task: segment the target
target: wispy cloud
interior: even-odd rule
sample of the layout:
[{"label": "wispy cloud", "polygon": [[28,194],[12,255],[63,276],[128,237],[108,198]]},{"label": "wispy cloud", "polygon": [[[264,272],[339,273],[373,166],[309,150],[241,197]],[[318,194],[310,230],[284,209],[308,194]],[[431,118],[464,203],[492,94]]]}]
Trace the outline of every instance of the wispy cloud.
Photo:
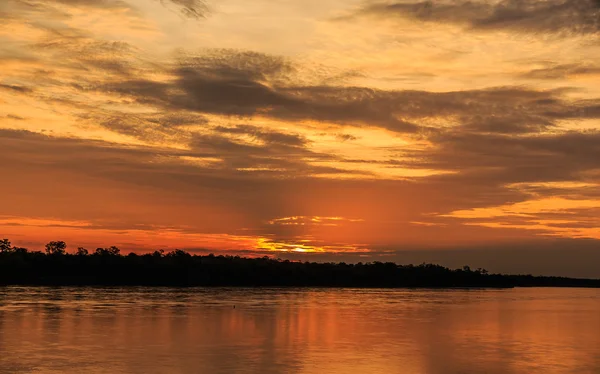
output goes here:
[{"label": "wispy cloud", "polygon": [[475,30],[484,31],[504,30],[508,31],[534,33],[552,33],[568,35],[579,34],[596,34],[600,32],[600,27],[598,20],[600,13],[600,3],[596,0],[516,0],[482,1],[446,0],[442,1],[410,1],[379,3],[369,5],[360,10],[357,14],[372,15],[383,17],[400,17],[428,22],[454,24]]},{"label": "wispy cloud", "polygon": [[576,63],[574,64],[570,64],[556,65],[532,70],[523,74],[522,77],[532,79],[550,80],[557,79],[562,79],[580,76],[584,77],[587,76],[600,76],[600,65]]}]

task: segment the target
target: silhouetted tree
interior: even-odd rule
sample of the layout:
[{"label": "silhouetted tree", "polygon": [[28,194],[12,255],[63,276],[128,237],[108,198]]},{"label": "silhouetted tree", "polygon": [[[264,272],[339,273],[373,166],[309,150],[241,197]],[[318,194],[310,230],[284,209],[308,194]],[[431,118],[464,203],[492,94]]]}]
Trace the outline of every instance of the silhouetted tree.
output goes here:
[{"label": "silhouetted tree", "polygon": [[435,264],[405,265],[377,261],[357,264],[304,262],[275,259],[267,257],[249,258],[226,255],[192,255],[182,250],[176,250],[166,253],[160,250],[153,253],[121,255],[118,247],[98,248],[92,256],[86,255],[88,251],[81,247],[73,254],[64,253],[67,245],[63,242],[51,242],[46,245],[46,252],[29,252],[24,248],[11,247],[9,240],[0,240],[0,285],[12,284],[35,285],[114,285],[181,286],[288,286],[301,287],[305,286],[352,287],[511,287],[515,286],[530,287],[600,287],[600,280],[574,279],[555,277],[536,277],[529,275],[511,275],[489,274],[483,269],[471,270],[468,266],[454,270]]},{"label": "silhouetted tree", "polygon": [[119,248],[115,246],[112,246],[107,249],[109,254],[113,256],[119,256],[120,254],[120,250]]},{"label": "silhouetted tree", "polygon": [[27,254],[28,252],[29,251],[25,248],[21,247],[13,247],[12,250],[13,253],[20,254]]},{"label": "silhouetted tree", "polygon": [[166,257],[184,258],[188,258],[192,257],[188,252],[178,249],[175,250],[170,252],[169,251],[166,255]]},{"label": "silhouetted tree", "polygon": [[10,252],[12,248],[11,246],[11,242],[7,239],[1,239],[0,242],[0,253],[3,253]]},{"label": "silhouetted tree", "polygon": [[90,253],[89,252],[86,248],[82,247],[78,247],[76,253],[76,255],[81,256],[86,256]]},{"label": "silhouetted tree", "polygon": [[65,242],[63,241],[52,241],[45,245],[45,250],[47,254],[52,255],[63,255],[67,252],[65,251],[67,246]]},{"label": "silhouetted tree", "polygon": [[95,252],[96,255],[107,256],[119,256],[120,254],[120,250],[119,248],[115,246],[110,246],[112,247],[104,248],[97,248]]}]

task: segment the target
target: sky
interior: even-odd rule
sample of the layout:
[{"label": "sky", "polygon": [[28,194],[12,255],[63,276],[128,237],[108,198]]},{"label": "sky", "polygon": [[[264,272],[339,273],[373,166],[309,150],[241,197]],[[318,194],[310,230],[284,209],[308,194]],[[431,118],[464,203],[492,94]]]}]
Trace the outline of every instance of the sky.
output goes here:
[{"label": "sky", "polygon": [[493,271],[600,277],[600,154],[600,0],[477,0],[403,1],[320,0],[3,0],[0,6],[0,235],[18,245],[40,250],[49,240],[66,240],[70,250],[116,245],[124,252],[182,248],[193,252],[268,256],[315,261],[361,261],[436,262],[448,266],[479,265]]}]

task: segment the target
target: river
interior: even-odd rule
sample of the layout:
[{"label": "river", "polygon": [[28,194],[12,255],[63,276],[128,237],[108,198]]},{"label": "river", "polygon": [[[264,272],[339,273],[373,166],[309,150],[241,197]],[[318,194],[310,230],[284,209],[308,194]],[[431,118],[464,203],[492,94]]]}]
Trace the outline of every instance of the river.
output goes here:
[{"label": "river", "polygon": [[291,289],[163,288],[82,288],[0,287],[0,373],[209,373],[382,373],[423,374],[600,373],[600,290],[544,288],[488,290]]}]

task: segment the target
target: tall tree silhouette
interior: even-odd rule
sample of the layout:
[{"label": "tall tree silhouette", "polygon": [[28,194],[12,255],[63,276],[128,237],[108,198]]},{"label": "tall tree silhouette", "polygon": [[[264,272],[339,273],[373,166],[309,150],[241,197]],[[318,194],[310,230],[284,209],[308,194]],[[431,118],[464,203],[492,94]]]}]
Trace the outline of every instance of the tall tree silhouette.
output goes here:
[{"label": "tall tree silhouette", "polygon": [[11,242],[7,239],[1,239],[0,242],[0,253],[5,252],[10,252],[12,248],[11,246]]},{"label": "tall tree silhouette", "polygon": [[87,249],[83,247],[78,247],[76,253],[76,255],[83,256],[87,256],[89,253]]},{"label": "tall tree silhouette", "polygon": [[96,255],[107,256],[119,256],[120,254],[120,250],[119,248],[115,246],[110,246],[112,247],[104,248],[97,248],[95,252]]},{"label": "tall tree silhouette", "polygon": [[64,241],[51,241],[45,245],[45,250],[47,254],[52,255],[63,255],[66,253],[66,249],[67,245]]}]

